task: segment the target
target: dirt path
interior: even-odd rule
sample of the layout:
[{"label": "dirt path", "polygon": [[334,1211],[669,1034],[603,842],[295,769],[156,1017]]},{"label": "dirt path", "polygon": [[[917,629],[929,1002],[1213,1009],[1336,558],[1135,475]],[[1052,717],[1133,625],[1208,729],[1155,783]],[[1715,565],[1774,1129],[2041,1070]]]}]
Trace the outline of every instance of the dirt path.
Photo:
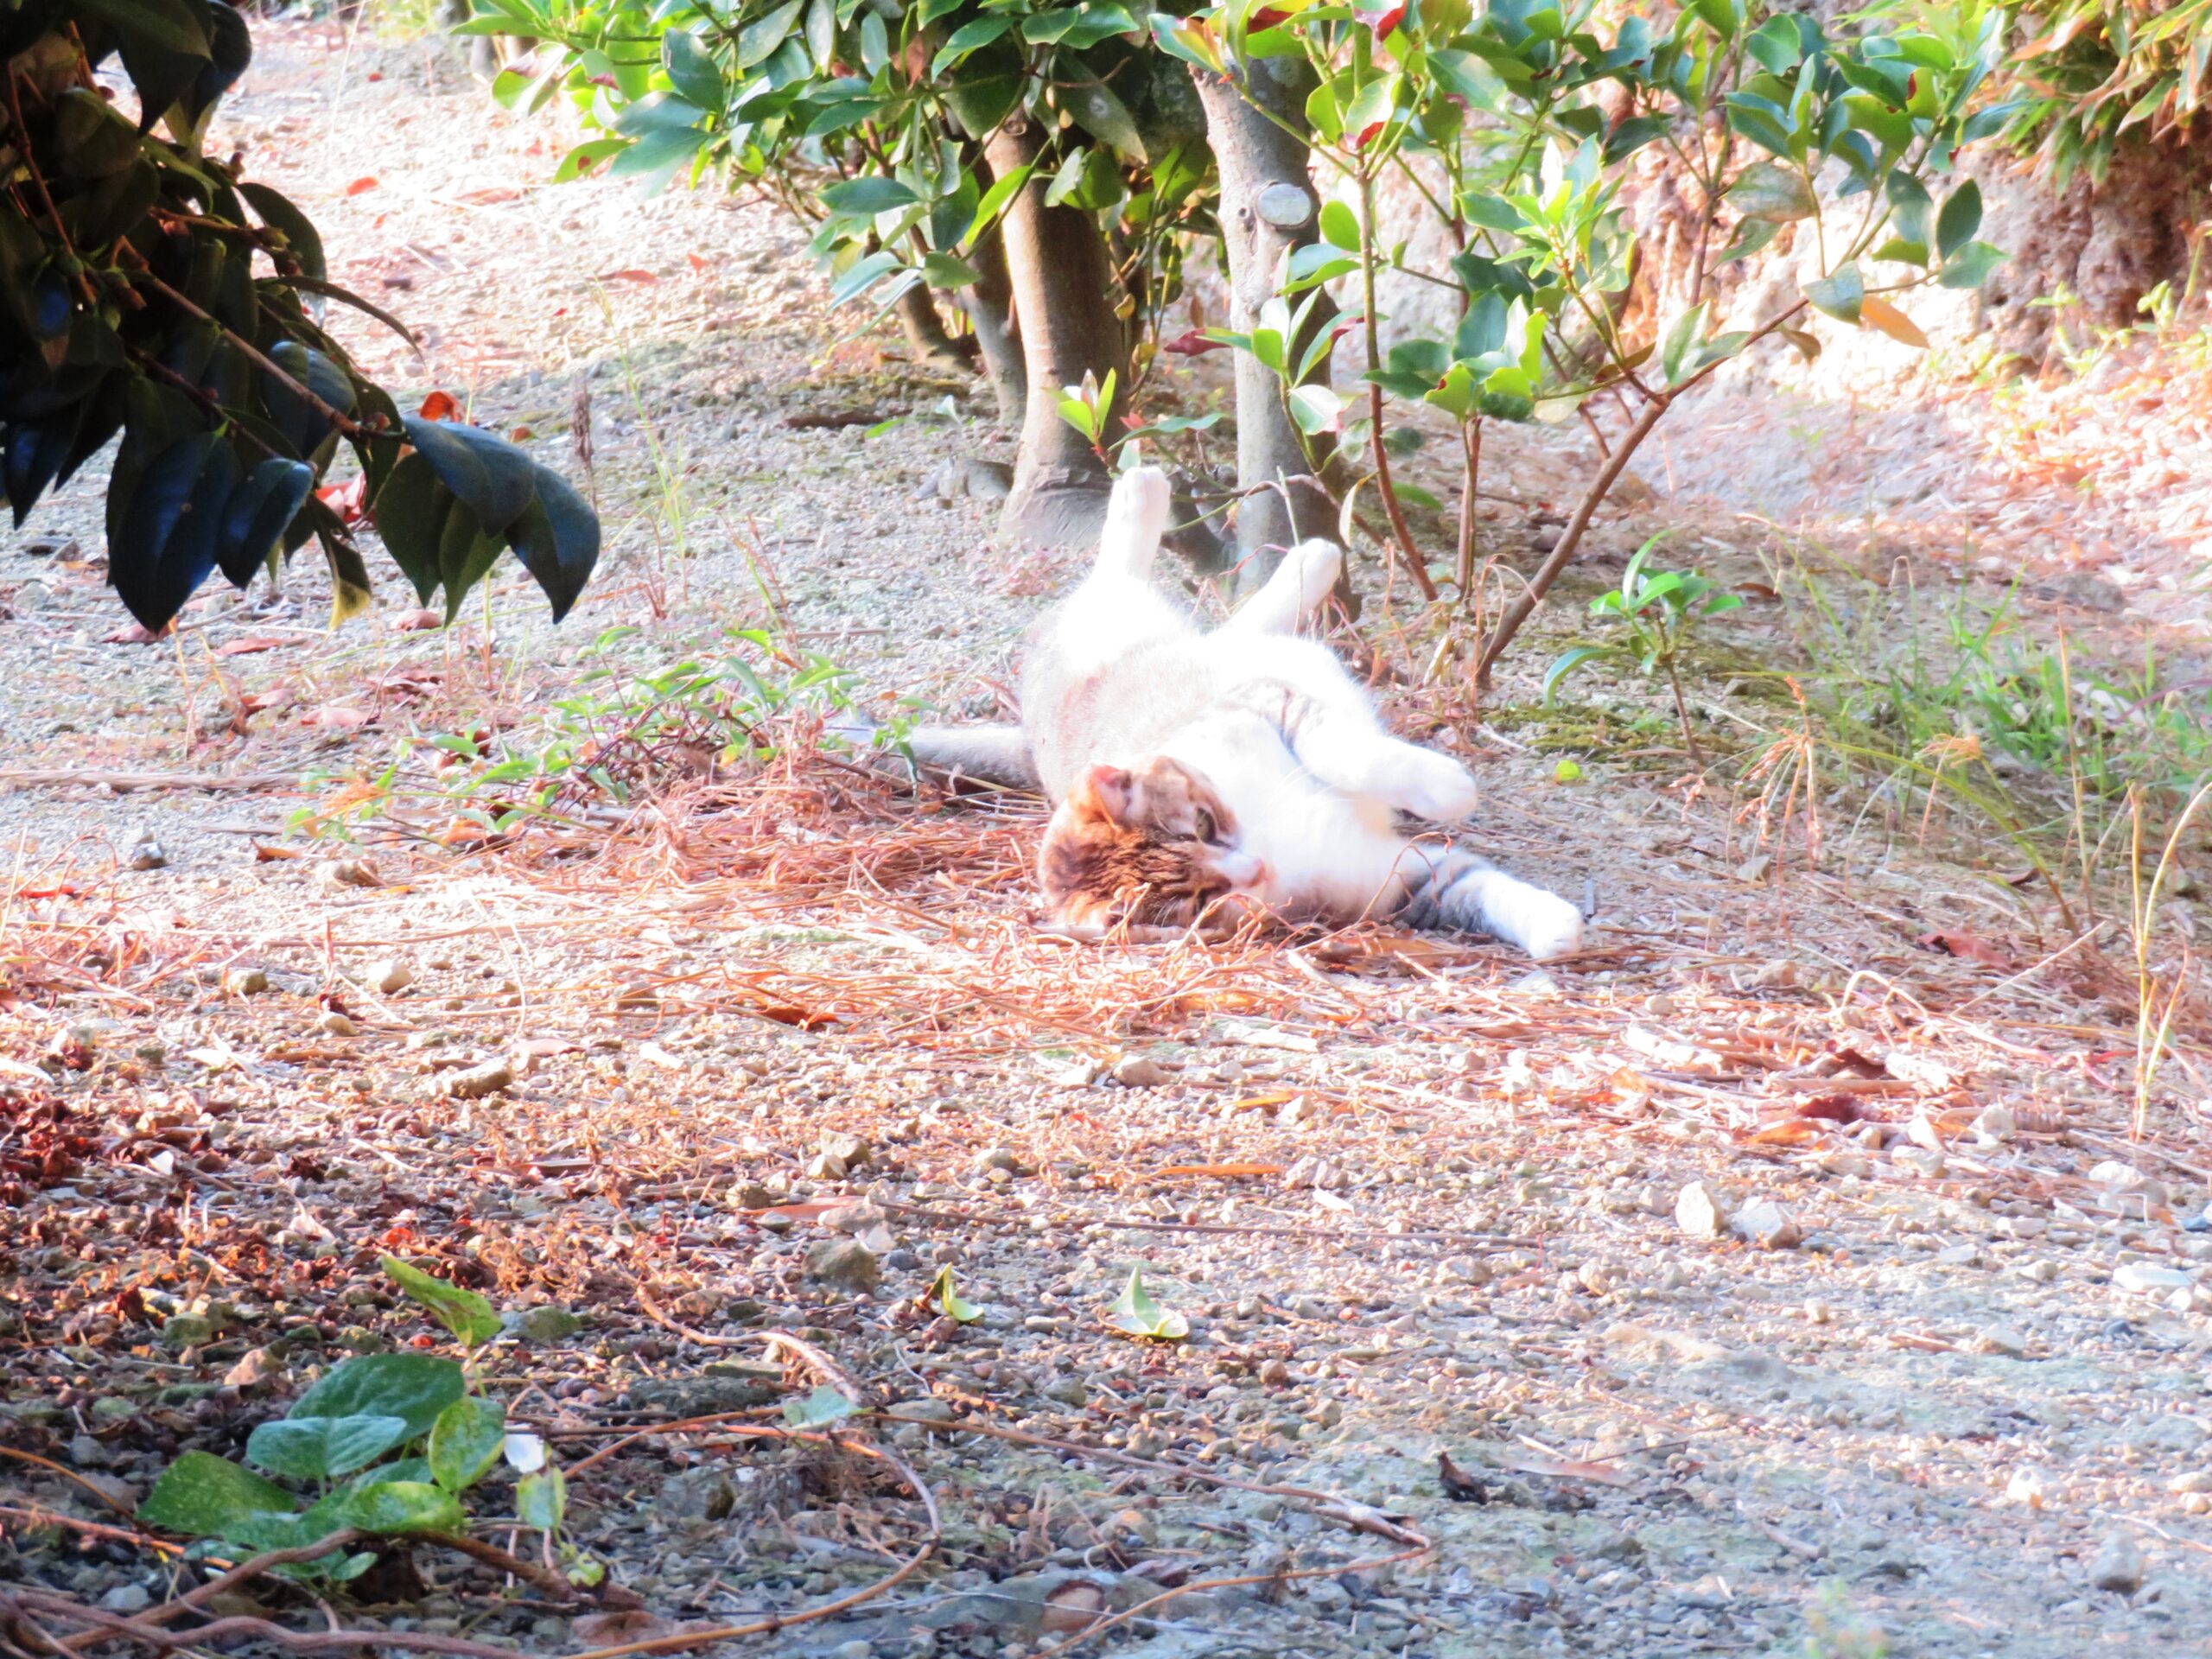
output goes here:
[{"label": "dirt path", "polygon": [[[348,320],[344,335],[397,390],[449,389],[568,467],[584,392],[611,556],[558,634],[519,575],[452,632],[392,632],[403,598],[332,634],[306,566],[276,595],[196,604],[176,645],[103,645],[124,618],[101,588],[97,478],[0,547],[0,766],[315,779],[225,793],[22,786],[0,797],[14,868],[0,931],[0,1444],[67,1464],[127,1506],[180,1447],[226,1452],[347,1350],[407,1343],[425,1327],[378,1274],[378,1251],[402,1250],[516,1308],[564,1307],[495,1349],[485,1380],[575,1464],[626,1427],[776,1403],[764,1333],[797,1331],[906,1422],[883,1430],[944,1516],[933,1560],[883,1597],[763,1642],[764,1652],[1012,1658],[1057,1650],[1089,1618],[1212,1580],[1090,1640],[1133,1654],[2045,1654],[2202,1652],[2212,1639],[2212,1264],[2205,1106],[2181,1067],[2130,1143],[2132,990],[2094,949],[2072,949],[2019,892],[1863,829],[1807,870],[1802,819],[1761,828],[1615,754],[1571,785],[1512,734],[1406,697],[1418,729],[1480,764],[1500,858],[1598,903],[1595,948],[1548,973],[1485,947],[1373,934],[1237,948],[1072,949],[1035,933],[1025,911],[1028,812],[911,801],[834,765],[789,762],[726,781],[670,779],[652,809],[469,852],[419,756],[359,849],[285,833],[289,814],[361,804],[404,735],[480,732],[533,747],[566,696],[606,702],[636,672],[725,653],[732,625],[834,658],[868,695],[988,713],[1021,625],[1064,572],[989,550],[990,503],[914,493],[948,453],[1003,453],[982,402],[838,337],[798,235],[762,207],[546,184],[559,136],[492,109],[445,59],[301,25],[265,25],[233,137],[317,218],[346,282],[422,324],[428,363]],[[575,1535],[650,1611],[584,1617],[504,1598],[486,1570],[419,1551],[423,1584],[365,1593],[346,1620],[568,1652],[664,1627],[788,1614],[879,1580],[925,1535],[923,1506],[846,1453],[677,1433],[639,1441],[575,1482]],[[124,1611],[168,1592],[156,1556],[25,1519],[26,1505],[98,1519],[83,1487],[0,1466],[0,1584],[37,1581]],[[1135,1342],[1103,1317],[1132,1270],[1192,1327],[1176,1344]],[[940,1267],[982,1316],[963,1325],[923,1305]],[[1573,467],[1572,444],[1527,457],[1522,488]],[[762,721],[787,736],[820,713],[804,694]],[[1610,532],[1632,545],[1656,501]]]}]

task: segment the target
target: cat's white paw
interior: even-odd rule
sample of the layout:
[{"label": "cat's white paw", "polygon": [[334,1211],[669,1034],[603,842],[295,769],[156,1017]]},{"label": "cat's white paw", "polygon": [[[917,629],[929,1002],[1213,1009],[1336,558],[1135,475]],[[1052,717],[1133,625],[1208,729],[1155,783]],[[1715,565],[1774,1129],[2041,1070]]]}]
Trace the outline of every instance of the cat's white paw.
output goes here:
[{"label": "cat's white paw", "polygon": [[1286,556],[1294,566],[1300,588],[1300,613],[1301,617],[1317,609],[1336,585],[1344,557],[1342,550],[1333,543],[1315,537],[1299,543]]},{"label": "cat's white paw", "polygon": [[1428,822],[1442,824],[1457,823],[1471,815],[1479,794],[1475,780],[1464,766],[1443,755],[1428,751],[1414,750],[1410,773],[1395,804],[1406,811]]},{"label": "cat's white paw", "polygon": [[1559,896],[1540,889],[1528,888],[1514,896],[1511,905],[1514,938],[1535,961],[1547,961],[1571,954],[1580,949],[1584,934],[1584,920],[1577,906]]}]

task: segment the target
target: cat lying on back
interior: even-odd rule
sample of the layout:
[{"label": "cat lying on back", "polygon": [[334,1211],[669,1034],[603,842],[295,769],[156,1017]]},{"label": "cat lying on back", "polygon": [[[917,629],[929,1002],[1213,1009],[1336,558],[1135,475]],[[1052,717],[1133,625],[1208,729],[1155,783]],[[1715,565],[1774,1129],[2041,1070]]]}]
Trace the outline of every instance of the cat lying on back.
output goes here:
[{"label": "cat lying on back", "polygon": [[1262,590],[1210,634],[1147,584],[1169,512],[1168,480],[1157,469],[1138,468],[1116,482],[1096,563],[1083,583],[1030,630],[1020,684],[1021,728],[920,728],[911,739],[915,759],[929,767],[1042,791],[1056,804],[1038,863],[1046,902],[1056,924],[1090,936],[1122,925],[1227,922],[1250,907],[1336,925],[1370,917],[1491,933],[1543,960],[1579,948],[1583,918],[1567,900],[1506,874],[1458,847],[1412,842],[1395,827],[1399,812],[1440,825],[1457,824],[1477,804],[1476,783],[1456,760],[1388,735],[1367,694],[1327,649],[1295,632],[1334,587],[1342,555],[1329,543],[1311,540],[1293,550]]}]

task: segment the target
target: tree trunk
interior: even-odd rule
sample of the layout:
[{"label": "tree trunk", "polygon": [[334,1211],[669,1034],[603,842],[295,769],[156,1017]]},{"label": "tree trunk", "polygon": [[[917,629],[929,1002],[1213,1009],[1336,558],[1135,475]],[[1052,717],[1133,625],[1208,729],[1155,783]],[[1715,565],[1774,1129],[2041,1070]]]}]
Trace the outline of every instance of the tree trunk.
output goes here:
[{"label": "tree trunk", "polygon": [[993,226],[971,249],[971,262],[982,276],[965,293],[966,303],[984,368],[996,397],[1001,424],[1019,432],[1025,421],[1027,380],[1010,276],[999,226]]},{"label": "tree trunk", "polygon": [[[1089,546],[1099,534],[1110,485],[1105,465],[1057,410],[1058,388],[1079,384],[1088,372],[1103,385],[1109,372],[1116,377],[1116,393],[1109,417],[1118,422],[1128,380],[1128,335],[1114,308],[1116,282],[1096,220],[1084,210],[1046,205],[1047,177],[1033,174],[1010,202],[1001,222],[1002,243],[1020,331],[1028,394],[1013,489],[1001,522],[1003,533],[1017,543],[1035,546]],[[993,133],[985,154],[997,177],[1034,162],[1043,149],[1042,136],[1018,116]]]},{"label": "tree trunk", "polygon": [[969,365],[948,337],[931,296],[925,284],[916,282],[900,295],[894,307],[901,330],[918,365],[963,373]]},{"label": "tree trunk", "polygon": [[[1315,240],[1317,214],[1307,146],[1293,135],[1305,124],[1305,104],[1315,84],[1312,68],[1300,60],[1254,60],[1246,85],[1192,69],[1220,176],[1220,220],[1229,269],[1231,328],[1248,332],[1274,291],[1278,269],[1287,251]],[[1281,379],[1250,354],[1239,351],[1235,359],[1239,489],[1244,491],[1291,479],[1289,512],[1282,492],[1273,488],[1242,498],[1236,528],[1241,591],[1264,581],[1280,560],[1280,550],[1304,537],[1332,533],[1336,514],[1325,489],[1311,474],[1334,446],[1326,437],[1317,439],[1312,467],[1286,407]],[[1324,292],[1314,305],[1307,329],[1289,350],[1294,364],[1315,334],[1331,327],[1338,309]],[[1325,379],[1326,357],[1316,370]]]}]

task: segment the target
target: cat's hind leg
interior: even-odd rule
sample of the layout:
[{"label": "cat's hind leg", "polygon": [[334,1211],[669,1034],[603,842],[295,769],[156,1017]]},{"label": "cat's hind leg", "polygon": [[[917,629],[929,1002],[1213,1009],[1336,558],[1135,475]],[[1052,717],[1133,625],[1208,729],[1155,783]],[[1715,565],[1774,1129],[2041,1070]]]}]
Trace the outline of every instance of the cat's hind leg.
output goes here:
[{"label": "cat's hind leg", "polygon": [[1459,846],[1440,849],[1415,845],[1409,848],[1399,868],[1410,894],[1395,918],[1414,927],[1484,933],[1517,946],[1538,962],[1557,958],[1580,949],[1585,925],[1580,910],[1566,899],[1508,874]]},{"label": "cat's hind leg", "polygon": [[1343,558],[1341,549],[1325,540],[1311,539],[1292,548],[1259,592],[1248,600],[1218,631],[1224,633],[1260,634],[1294,634],[1306,618],[1318,609],[1335,586]]},{"label": "cat's hind leg", "polygon": [[1172,488],[1164,470],[1144,466],[1121,474],[1113,486],[1092,579],[1147,581],[1167,525],[1172,507]]}]

